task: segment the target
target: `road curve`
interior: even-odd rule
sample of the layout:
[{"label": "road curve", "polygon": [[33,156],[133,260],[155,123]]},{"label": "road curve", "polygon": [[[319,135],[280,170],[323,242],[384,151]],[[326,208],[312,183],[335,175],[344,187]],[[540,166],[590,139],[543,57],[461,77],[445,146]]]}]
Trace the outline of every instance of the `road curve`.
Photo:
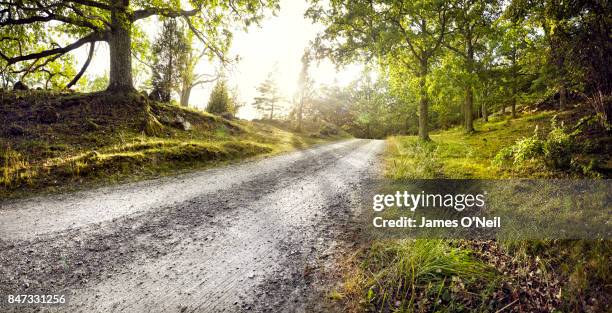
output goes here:
[{"label": "road curve", "polygon": [[0,203],[0,311],[27,311],[31,308],[6,304],[6,295],[21,293],[59,293],[67,295],[68,301],[65,305],[47,307],[52,312],[243,312],[312,311],[314,307],[309,296],[317,283],[317,273],[328,267],[340,239],[358,212],[360,197],[378,173],[379,156],[384,146],[383,141],[353,139],[250,162],[172,177],[60,195]]}]

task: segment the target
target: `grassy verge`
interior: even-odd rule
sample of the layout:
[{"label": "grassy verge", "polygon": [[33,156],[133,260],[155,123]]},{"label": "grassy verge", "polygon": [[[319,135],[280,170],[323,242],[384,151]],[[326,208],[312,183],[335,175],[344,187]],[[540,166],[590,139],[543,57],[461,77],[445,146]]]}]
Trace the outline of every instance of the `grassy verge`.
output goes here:
[{"label": "grassy verge", "polygon": [[[344,281],[328,294],[332,300],[340,302],[347,311],[358,312],[601,312],[610,310],[612,299],[612,242],[605,240],[519,240],[494,241],[490,240],[389,239],[369,241],[343,264]],[[610,153],[609,136],[587,123],[576,122],[583,118],[575,112],[567,112],[555,117],[559,120],[574,121],[566,125],[587,125],[579,130],[561,126],[560,122],[552,123],[555,111],[521,115],[518,119],[496,118],[487,123],[477,122],[475,133],[466,134],[459,128],[433,133],[431,142],[421,142],[414,136],[397,136],[388,139],[385,157],[385,173],[391,190],[397,190],[396,184],[413,179],[447,178],[460,179],[531,178],[554,178],[609,177]]]},{"label": "grassy verge", "polygon": [[138,94],[120,96],[108,94],[52,94],[34,91],[22,93],[0,93],[0,198],[18,197],[36,192],[53,192],[96,185],[144,179],[213,166],[256,156],[267,156],[347,137],[339,133],[320,134],[319,125],[309,125],[301,132],[297,133],[288,128],[282,129],[267,123],[225,119],[211,114],[161,103],[150,102]]}]

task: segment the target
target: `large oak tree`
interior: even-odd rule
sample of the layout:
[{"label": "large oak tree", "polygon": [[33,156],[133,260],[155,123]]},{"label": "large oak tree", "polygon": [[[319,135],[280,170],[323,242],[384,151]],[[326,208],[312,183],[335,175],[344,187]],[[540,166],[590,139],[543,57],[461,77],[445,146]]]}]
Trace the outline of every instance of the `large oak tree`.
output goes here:
[{"label": "large oak tree", "polygon": [[[178,0],[165,1],[155,0],[142,0],[138,1],[122,0],[4,0],[0,2],[0,58],[3,71],[18,64],[26,63],[25,70],[30,70],[57,60],[67,53],[89,44],[88,58],[70,86],[83,75],[93,55],[95,43],[106,42],[110,47],[109,91],[129,91],[134,90],[132,78],[132,36],[135,23],[153,16],[184,19],[187,26],[211,53],[224,60],[231,40],[231,32],[228,27],[233,22],[239,22],[246,26],[261,19],[266,9],[278,9],[278,0],[235,0],[221,1],[191,0],[187,2]],[[71,43],[63,45],[58,43],[71,38]]]}]

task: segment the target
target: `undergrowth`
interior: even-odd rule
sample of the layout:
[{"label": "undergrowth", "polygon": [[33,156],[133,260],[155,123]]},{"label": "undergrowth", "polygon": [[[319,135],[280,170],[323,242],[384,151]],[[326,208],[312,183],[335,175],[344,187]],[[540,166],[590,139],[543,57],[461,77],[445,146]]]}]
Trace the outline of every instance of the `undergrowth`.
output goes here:
[{"label": "undergrowth", "polygon": [[[610,310],[611,299],[612,247],[609,240],[489,240],[387,239],[368,242],[354,255],[347,258],[343,271],[345,280],[329,294],[330,300],[342,303],[346,311],[355,312],[578,312],[597,312]],[[385,156],[385,177],[394,182],[405,183],[415,179],[577,178],[610,177],[610,137],[606,130],[594,129],[593,119],[580,113],[582,109],[560,113],[548,111],[523,115],[515,119],[499,116],[485,123],[477,121],[475,133],[466,134],[460,127],[431,134],[431,142],[420,142],[416,136],[397,136],[388,138]]]}]

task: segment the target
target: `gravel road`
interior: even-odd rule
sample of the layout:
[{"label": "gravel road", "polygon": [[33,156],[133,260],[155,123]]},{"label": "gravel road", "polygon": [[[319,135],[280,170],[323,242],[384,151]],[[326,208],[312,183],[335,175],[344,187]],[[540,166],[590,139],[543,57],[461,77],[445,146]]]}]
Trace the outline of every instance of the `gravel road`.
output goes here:
[{"label": "gravel road", "polygon": [[329,310],[320,300],[330,278],[334,260],[350,247],[360,209],[358,204],[379,173],[378,158],[384,146],[383,141],[353,139],[259,160],[171,177],[48,197],[41,197],[0,203],[0,311],[34,311],[40,309],[6,304],[7,294],[67,294],[67,303],[60,306],[43,307],[41,311],[60,312],[305,312]]}]

